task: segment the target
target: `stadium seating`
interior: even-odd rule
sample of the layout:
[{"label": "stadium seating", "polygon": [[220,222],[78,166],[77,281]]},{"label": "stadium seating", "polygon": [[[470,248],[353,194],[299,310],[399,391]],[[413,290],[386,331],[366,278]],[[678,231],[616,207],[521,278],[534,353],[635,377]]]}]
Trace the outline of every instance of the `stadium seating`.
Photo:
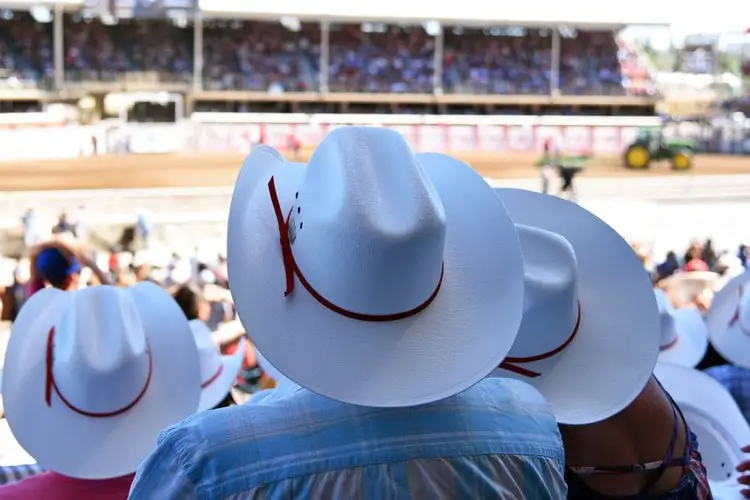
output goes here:
[{"label": "stadium seating", "polygon": [[51,25],[36,23],[29,14],[7,11],[3,11],[0,17],[0,86],[15,88],[25,88],[46,87],[52,81],[53,73],[53,54]]},{"label": "stadium seating", "polygon": [[235,21],[211,21],[204,26],[204,68],[203,75],[204,87],[208,90],[246,90],[278,92],[317,90],[319,81],[320,32],[317,25],[303,25],[298,33],[290,31],[279,24]]},{"label": "stadium seating", "polygon": [[[203,44],[203,85],[206,90],[246,90],[276,93],[318,90],[320,84],[321,40],[320,26],[316,23],[304,23],[291,29],[279,23],[231,20],[208,20],[204,23]],[[126,75],[132,79],[143,73],[160,83],[188,83],[192,81],[193,59],[193,27],[160,20],[137,21],[123,20],[112,26],[71,14],[65,18],[64,55],[67,81],[114,81]],[[476,94],[548,94],[552,83],[552,30],[544,28],[471,28],[447,25],[444,29],[442,92],[447,93]],[[435,39],[419,26],[390,26],[374,23],[340,25],[332,24],[329,38],[327,88],[332,92],[429,93],[434,92]],[[588,32],[569,29],[561,31],[559,93],[574,95],[643,95],[648,93],[650,76],[636,51],[620,42],[612,32]],[[28,14],[12,13],[0,19],[0,81],[7,82],[12,76],[16,85],[40,85],[53,77],[52,25],[36,23]]]},{"label": "stadium seating", "polygon": [[144,72],[157,76],[159,83],[192,82],[193,60],[192,54],[193,40],[193,28],[179,28],[167,22],[150,22],[123,20],[112,26],[108,26],[97,20],[86,20],[72,16],[66,17],[64,37],[65,43],[65,63],[66,81],[115,81],[124,74]]}]

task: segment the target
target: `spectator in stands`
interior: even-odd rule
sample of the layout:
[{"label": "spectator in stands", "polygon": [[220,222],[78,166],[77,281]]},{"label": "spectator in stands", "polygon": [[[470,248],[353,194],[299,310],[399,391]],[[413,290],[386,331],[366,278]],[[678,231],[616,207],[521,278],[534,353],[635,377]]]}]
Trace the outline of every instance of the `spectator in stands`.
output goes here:
[{"label": "spectator in stands", "polygon": [[612,32],[590,32],[573,30],[569,32],[567,30],[561,40],[560,79],[560,91],[569,94],[625,94],[625,89],[623,84],[617,45]]},{"label": "spectator in stands", "polygon": [[[203,83],[207,90],[254,90],[278,94],[286,92],[317,90],[320,80],[320,25],[316,23],[289,24],[233,20],[205,20],[204,25],[204,54]],[[77,13],[65,17],[64,60],[67,79],[77,81],[114,81],[128,73],[150,72],[160,82],[191,82],[193,67],[193,26],[181,27],[168,20],[120,19],[116,25],[106,25],[98,19],[84,19]],[[552,30],[511,27],[477,29],[458,26],[444,26],[443,91],[455,93],[499,94],[545,94],[551,91]],[[331,91],[360,92],[428,93],[433,91],[435,41],[422,27],[365,23],[330,26],[328,86]],[[646,60],[634,47],[619,39],[610,31],[596,31],[562,30],[559,83],[561,92],[576,94],[653,94],[653,84]],[[51,24],[36,23],[28,14],[12,12],[12,20],[0,20],[0,79],[12,77],[32,86],[54,77]]]},{"label": "spectator in stands", "polygon": [[64,211],[59,215],[57,224],[52,228],[52,234],[57,235],[66,234],[73,235],[73,225],[69,221],[67,212]]},{"label": "spectator in stands", "polygon": [[433,88],[434,58],[434,41],[420,26],[406,27],[367,24],[361,25],[370,28],[366,33],[359,25],[335,25],[331,26],[330,45],[329,89],[333,91],[358,92],[429,93]]},{"label": "spectator in stands", "polygon": [[109,278],[88,255],[88,251],[85,247],[70,240],[55,240],[33,247],[31,254],[31,268],[30,295],[46,287],[50,287],[66,291],[77,290],[81,284],[81,272],[84,267],[91,269],[99,283],[104,284],[109,283]]},{"label": "spectator in stands", "polygon": [[706,239],[704,243],[701,253],[701,259],[707,263],[709,269],[714,269],[716,265],[717,261],[717,255],[713,246],[713,241],[710,239]]},{"label": "spectator in stands", "polygon": [[[750,294],[744,291],[750,281],[750,273],[746,272],[736,277],[725,285],[726,291],[716,295],[707,315],[707,323],[712,344],[700,368],[706,368],[706,373],[722,384],[731,394],[748,422],[750,422],[750,369],[750,360],[747,355],[748,351],[747,336],[741,323],[750,315]],[[734,336],[728,334],[734,331],[739,333],[730,344]]]},{"label": "spectator in stands", "polygon": [[[9,425],[21,445],[47,472],[0,487],[0,499],[25,500],[35,498],[110,500],[126,498],[137,466],[154,447],[158,433],[164,428],[195,412],[201,396],[199,358],[188,322],[168,294],[153,284],[141,284],[130,289],[101,286],[71,293],[50,289],[34,295],[26,304],[13,327],[3,374],[4,401]],[[45,397],[31,394],[46,386]]]},{"label": "spectator in stands", "polygon": [[278,23],[215,20],[206,22],[204,30],[204,86],[210,90],[242,90],[265,91],[277,94],[289,91],[294,92],[315,90],[318,86],[319,76],[320,38],[319,24],[301,24],[299,31],[293,31]]},{"label": "spectator in stands", "polygon": [[487,30],[454,27],[445,29],[445,43],[443,69],[443,87],[446,92],[480,94],[545,94],[550,93],[551,39],[549,30],[519,31],[511,29]]},{"label": "spectator in stands", "polygon": [[683,271],[709,271],[710,269],[708,263],[703,260],[702,257],[703,252],[702,247],[698,246],[690,249],[686,255],[685,259],[685,263],[683,267]]},{"label": "spectator in stands", "polygon": [[[534,389],[523,383],[503,379],[478,381],[503,359],[516,333],[523,308],[523,276],[520,247],[503,244],[516,230],[493,190],[466,165],[443,155],[421,155],[418,163],[401,135],[388,129],[345,127],[328,134],[311,159],[321,163],[296,176],[279,154],[260,147],[243,163],[229,216],[228,254],[233,296],[241,316],[253,320],[252,338],[265,348],[273,365],[302,385],[283,379],[276,390],[262,393],[243,405],[199,414],[164,432],[157,451],[141,465],[131,493],[132,499],[188,499],[203,496],[304,496],[311,500],[347,496],[351,492],[392,492],[401,497],[456,498],[563,498],[565,494],[561,440],[549,407]],[[333,209],[324,230],[313,222],[321,200],[337,200],[350,208]],[[323,289],[311,278],[336,269]],[[379,186],[368,193],[355,187],[362,182]],[[332,245],[324,239],[332,232],[343,236]],[[396,235],[391,228],[396,214],[402,225]],[[259,227],[277,227],[280,233],[255,230]],[[485,262],[480,256],[489,251],[497,258]],[[483,213],[482,225],[472,219],[474,213]],[[472,199],[472,213],[465,211],[465,200]],[[365,214],[356,207],[379,207]],[[451,368],[447,370],[445,352],[450,352]],[[483,324],[482,317],[497,319]]]},{"label": "spectator in stands", "polygon": [[124,74],[136,72],[149,72],[157,76],[159,82],[190,82],[192,78],[192,27],[179,28],[170,21],[160,20],[136,20],[122,19],[115,25],[106,25],[97,19],[82,19],[78,13],[65,17],[65,59],[66,79],[78,81],[98,80],[113,81]]},{"label": "spectator in stands", "polygon": [[680,269],[680,264],[674,251],[669,251],[666,256],[665,260],[657,266],[656,271],[656,281],[658,281],[667,278],[672,275]]},{"label": "spectator in stands", "polygon": [[45,87],[50,83],[54,75],[54,69],[52,49],[52,24],[37,23],[27,12],[3,10],[3,16],[0,20],[0,84],[5,83],[12,84],[14,88],[23,87],[31,88],[40,86]]},{"label": "spectator in stands", "polygon": [[21,308],[28,298],[30,293],[29,282],[31,274],[30,271],[30,264],[28,259],[24,259],[18,263],[13,275],[13,281],[10,287],[6,291],[7,299],[3,301],[4,305],[2,313],[3,318],[13,322],[17,316]]}]

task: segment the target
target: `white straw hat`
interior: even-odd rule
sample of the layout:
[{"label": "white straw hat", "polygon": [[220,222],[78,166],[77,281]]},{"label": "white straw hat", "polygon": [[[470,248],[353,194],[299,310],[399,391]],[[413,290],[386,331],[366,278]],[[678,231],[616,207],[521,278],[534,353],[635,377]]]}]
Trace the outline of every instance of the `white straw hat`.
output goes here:
[{"label": "white straw hat", "polygon": [[234,355],[222,355],[214,342],[211,330],[202,320],[191,320],[190,327],[197,346],[200,364],[201,378],[201,396],[198,411],[202,411],[212,409],[224,399],[230,391],[242,366],[245,347],[245,339],[241,337]]},{"label": "white straw hat", "polygon": [[733,364],[750,369],[750,270],[730,280],[721,290],[714,295],[712,303],[707,315],[707,323],[710,341],[713,346],[720,355]]},{"label": "white straw hat", "polygon": [[750,443],[750,427],[730,393],[718,382],[708,375],[697,370],[673,364],[660,362],[655,367],[654,374],[675,401],[681,410],[690,429],[697,436],[700,452],[710,481],[723,489],[731,491],[737,483],[738,474],[734,468],[746,458],[746,454],[741,451],[741,447]]},{"label": "white straw hat", "polygon": [[687,307],[676,310],[669,301],[665,293],[661,290],[655,288],[654,292],[659,310],[661,325],[659,362],[673,363],[692,368],[698,365],[703,358],[708,348],[708,331],[704,320],[700,312],[694,307]]},{"label": "white straw hat", "polygon": [[15,323],[7,350],[2,389],[8,422],[18,441],[43,468],[71,477],[85,479],[102,479],[122,476],[133,472],[155,447],[158,434],[165,428],[196,412],[200,396],[200,375],[197,350],[187,320],[173,299],[163,290],[151,283],[142,283],[130,288],[98,286],[74,292],[64,292],[50,288],[39,291],[26,302]]},{"label": "white straw hat", "polygon": [[516,336],[523,308],[523,263],[516,229],[491,187],[466,164],[442,154],[414,154],[402,136],[391,129],[368,127],[341,127],[330,133],[320,144],[307,165],[286,162],[274,149],[259,146],[247,157],[236,183],[229,214],[227,264],[234,303],[252,341],[277,370],[300,385],[335,400],[367,406],[384,407],[416,405],[438,400],[463,391],[486,376],[506,356]]},{"label": "white straw hat", "polygon": [[613,229],[597,217],[578,205],[556,197],[518,189],[495,189],[517,225],[524,256],[526,284],[525,310],[519,334],[507,358],[493,375],[521,379],[535,386],[548,400],[560,424],[580,425],[600,421],[618,413],[632,402],[642,390],[649,379],[659,351],[659,318],[650,280],[629,244]]}]

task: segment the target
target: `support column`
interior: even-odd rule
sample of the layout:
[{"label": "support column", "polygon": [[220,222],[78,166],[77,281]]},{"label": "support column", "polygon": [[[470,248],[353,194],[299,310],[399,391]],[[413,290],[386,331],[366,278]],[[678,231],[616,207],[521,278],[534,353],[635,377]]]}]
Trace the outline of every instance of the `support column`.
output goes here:
[{"label": "support column", "polygon": [[434,57],[433,88],[433,92],[436,94],[442,94],[443,92],[442,78],[443,74],[444,46],[443,26],[441,25],[439,30],[435,37],[434,44]]},{"label": "support column", "polygon": [[193,20],[194,32],[194,42],[193,47],[194,55],[193,78],[193,91],[198,92],[203,89],[203,79],[202,81],[204,62],[203,55],[203,23],[202,14],[199,12],[195,12]]},{"label": "support column", "polygon": [[560,73],[561,38],[559,28],[555,27],[552,31],[551,44],[552,55],[551,59],[550,94],[554,96],[559,95]]},{"label": "support column", "polygon": [[319,75],[319,91],[323,93],[328,92],[328,84],[330,60],[330,25],[328,21],[322,21],[320,24],[321,33],[320,50],[320,59],[319,64],[320,68]]},{"label": "support column", "polygon": [[55,4],[53,12],[53,55],[54,77],[54,86],[57,91],[63,88],[65,79],[64,58],[64,37],[63,33],[64,25],[64,12],[63,7],[59,4]]}]

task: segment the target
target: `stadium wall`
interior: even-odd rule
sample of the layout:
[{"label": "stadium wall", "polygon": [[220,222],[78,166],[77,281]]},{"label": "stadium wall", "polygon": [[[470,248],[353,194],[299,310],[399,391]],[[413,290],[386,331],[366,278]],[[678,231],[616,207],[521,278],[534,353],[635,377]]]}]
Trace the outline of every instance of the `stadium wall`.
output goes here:
[{"label": "stadium wall", "polygon": [[[194,113],[190,119],[172,124],[105,122],[90,126],[55,122],[44,123],[37,118],[25,123],[0,123],[0,161],[59,159],[108,154],[233,153],[246,154],[255,144],[266,143],[279,149],[314,148],[325,134],[337,127],[345,125],[389,126],[401,132],[417,151],[472,151],[530,153],[541,151],[545,140],[552,137],[568,154],[619,155],[634,138],[641,127],[657,126],[660,119],[651,117],[520,116],[353,115],[261,114],[243,113]],[[722,136],[719,130],[708,152],[750,154],[750,136]],[[689,130],[683,135],[695,135]]]}]

